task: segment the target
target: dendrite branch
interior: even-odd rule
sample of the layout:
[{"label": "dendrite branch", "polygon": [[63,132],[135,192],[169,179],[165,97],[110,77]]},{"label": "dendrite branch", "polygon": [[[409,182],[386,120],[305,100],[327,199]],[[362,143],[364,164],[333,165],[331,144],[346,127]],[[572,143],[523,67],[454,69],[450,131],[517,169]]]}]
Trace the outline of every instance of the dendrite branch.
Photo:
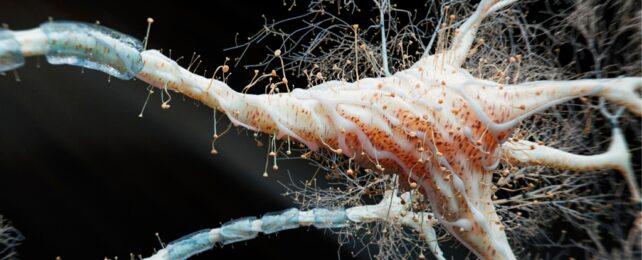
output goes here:
[{"label": "dendrite branch", "polygon": [[594,79],[567,81],[539,81],[507,86],[500,84],[475,80],[456,85],[452,88],[464,98],[481,121],[486,124],[492,133],[499,133],[513,128],[522,121],[535,114],[572,99],[587,96],[597,96],[602,97],[615,104],[623,106],[637,115],[642,115],[642,101],[636,91],[642,87],[642,78],[636,77],[628,78],[606,79]]},{"label": "dendrite branch", "polygon": [[567,152],[550,147],[525,140],[520,140],[516,142],[508,141],[502,145],[504,155],[512,163],[523,165],[541,165],[558,169],[582,171],[595,170],[606,170],[613,169],[619,171],[623,176],[626,181],[633,200],[640,201],[640,194],[635,175],[631,166],[630,155],[627,144],[620,128],[616,127],[612,131],[612,141],[607,151],[601,154],[591,155],[580,155]]},{"label": "dendrite branch", "polygon": [[476,34],[483,19],[494,12],[511,4],[518,0],[482,0],[473,14],[459,27],[455,37],[453,40],[449,51],[445,53],[446,57],[454,56],[450,62],[454,67],[461,67],[467,57],[475,38]]},{"label": "dendrite branch", "polygon": [[382,66],[385,76],[390,76],[392,75],[389,69],[388,61],[387,46],[387,41],[385,23],[385,15],[387,10],[390,6],[389,0],[383,0],[379,1],[375,1],[375,3],[378,7],[380,16],[379,24],[381,36],[381,42],[382,62]]}]

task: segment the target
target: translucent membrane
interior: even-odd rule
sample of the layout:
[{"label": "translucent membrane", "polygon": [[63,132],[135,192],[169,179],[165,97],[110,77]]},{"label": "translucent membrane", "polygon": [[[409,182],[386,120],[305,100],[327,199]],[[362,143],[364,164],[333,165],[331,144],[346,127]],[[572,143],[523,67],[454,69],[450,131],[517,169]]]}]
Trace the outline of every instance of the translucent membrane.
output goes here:
[{"label": "translucent membrane", "polygon": [[74,22],[49,22],[41,25],[40,27],[47,37],[48,51],[46,57],[48,62],[52,64],[69,64],[97,70],[107,73],[115,77],[126,80],[132,78],[138,74],[144,65],[140,53],[143,48],[141,42],[130,36],[99,25],[93,24]]},{"label": "translucent membrane", "polygon": [[241,241],[253,239],[257,236],[258,232],[252,230],[252,222],[257,218],[253,217],[249,217],[230,221],[224,224],[221,228],[220,235],[222,244],[229,244]]},{"label": "translucent membrane", "polygon": [[0,72],[12,70],[24,65],[24,57],[20,50],[20,44],[16,40],[13,33],[9,29],[0,28]]},{"label": "translucent membrane", "polygon": [[317,228],[338,228],[343,227],[347,225],[348,220],[345,209],[340,208],[332,209],[319,208],[313,210],[315,221],[313,225]]},{"label": "translucent membrane", "polygon": [[265,214],[261,219],[261,228],[264,234],[269,234],[277,232],[284,230],[293,229],[299,227],[299,210],[294,208],[293,208],[279,212],[273,212]]},{"label": "translucent membrane", "polygon": [[172,259],[184,259],[194,255],[212,248],[214,244],[210,241],[209,236],[210,230],[208,229],[206,230],[201,230],[186,236],[171,243],[167,246],[168,250],[168,256]]}]

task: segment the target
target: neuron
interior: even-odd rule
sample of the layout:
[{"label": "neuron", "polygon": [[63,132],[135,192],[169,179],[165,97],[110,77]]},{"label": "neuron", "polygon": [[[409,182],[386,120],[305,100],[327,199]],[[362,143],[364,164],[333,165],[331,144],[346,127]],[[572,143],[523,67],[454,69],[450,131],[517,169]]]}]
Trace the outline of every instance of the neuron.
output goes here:
[{"label": "neuron", "polygon": [[[298,227],[336,228],[372,222],[386,222],[414,230],[437,259],[444,259],[435,226],[439,225],[481,259],[516,259],[515,254],[507,238],[505,221],[500,218],[497,210],[511,201],[530,204],[556,196],[558,190],[544,187],[531,191],[528,199],[517,195],[501,200],[494,199],[497,189],[512,179],[533,177],[518,172],[520,167],[534,166],[573,171],[614,170],[621,174],[632,202],[640,203],[640,194],[626,139],[618,126],[620,118],[627,110],[637,117],[642,116],[642,106],[639,91],[642,86],[642,77],[566,80],[549,80],[516,82],[504,76],[491,80],[474,76],[474,70],[465,66],[467,59],[476,54],[479,43],[478,31],[485,18],[513,4],[517,0],[482,0],[470,16],[451,29],[435,53],[426,52],[416,60],[408,63],[407,68],[392,73],[388,70],[386,47],[382,49],[384,60],[379,77],[362,77],[357,64],[353,80],[330,80],[322,73],[304,72],[315,84],[308,88],[292,88],[284,72],[258,73],[246,89],[269,77],[266,94],[250,94],[234,91],[225,81],[230,66],[221,64],[211,78],[197,75],[156,50],[148,50],[144,44],[128,36],[97,25],[72,22],[48,22],[35,29],[20,31],[0,30],[0,71],[13,70],[23,65],[25,57],[45,55],[51,64],[68,64],[99,70],[121,79],[137,78],[166,93],[170,90],[179,92],[226,115],[235,126],[272,136],[270,156],[277,158],[276,140],[301,144],[312,152],[347,158],[348,164],[342,164],[340,174],[357,181],[357,165],[382,179],[375,185],[383,190],[379,203],[348,207],[320,207],[307,210],[294,208],[256,218],[251,217],[231,221],[217,228],[197,232],[171,243],[147,259],[184,259],[220,244],[228,244],[255,238],[260,233],[268,234]],[[611,143],[606,152],[593,155],[583,155],[561,150],[523,135],[520,124],[558,105],[585,97],[599,97],[599,110],[612,126]],[[358,25],[353,25],[355,57],[360,55],[357,37]],[[506,61],[512,66],[519,66],[522,56],[516,55]],[[272,54],[283,65],[283,52],[279,49]],[[445,16],[445,23],[453,26],[455,17]],[[619,106],[614,112],[610,110],[606,102]],[[498,171],[502,177],[499,181],[492,178]],[[315,158],[307,151],[302,157]],[[170,108],[168,99],[161,107]],[[387,37],[382,33],[382,45]]]}]

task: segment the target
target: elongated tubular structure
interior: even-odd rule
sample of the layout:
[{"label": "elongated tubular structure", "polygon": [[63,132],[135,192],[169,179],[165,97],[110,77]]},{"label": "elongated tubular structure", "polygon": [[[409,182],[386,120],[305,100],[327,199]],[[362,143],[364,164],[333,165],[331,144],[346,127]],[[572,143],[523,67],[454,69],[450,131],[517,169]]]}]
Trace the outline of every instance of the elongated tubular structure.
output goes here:
[{"label": "elongated tubular structure", "polygon": [[346,209],[340,208],[327,209],[322,207],[306,211],[301,211],[294,208],[278,212],[268,213],[258,219],[253,217],[239,219],[230,221],[219,228],[204,230],[188,235],[171,243],[166,247],[147,259],[154,260],[183,259],[209,249],[218,243],[223,245],[252,239],[260,233],[268,234],[301,227],[312,226],[319,228],[341,228],[350,223],[383,222],[389,222],[410,227],[424,235],[431,251],[437,259],[445,259],[437,243],[437,236],[432,226],[438,222],[431,213],[423,212],[413,212],[409,211],[413,195],[409,192],[397,196],[398,190],[394,188],[386,191],[380,203],[375,205],[361,206]]},{"label": "elongated tubular structure", "polygon": [[[425,55],[410,68],[382,78],[365,78],[355,82],[329,81],[308,89],[296,89],[291,92],[269,95],[252,95],[235,92],[223,82],[193,74],[156,50],[143,50],[139,41],[100,26],[78,23],[46,23],[35,29],[24,31],[0,31],[0,70],[10,70],[22,65],[26,56],[46,55],[49,62],[56,64],[64,63],[100,70],[122,79],[136,77],[156,87],[180,92],[226,114],[234,124],[252,130],[295,139],[314,151],[322,147],[351,157],[384,173],[398,173],[406,183],[417,183],[420,192],[427,196],[436,219],[453,235],[479,257],[487,259],[515,259],[491,199],[492,174],[488,171],[497,167],[503,149],[510,151],[504,153],[521,161],[515,145],[502,146],[519,122],[534,114],[571,99],[589,95],[602,97],[609,101],[623,106],[638,115],[642,115],[642,105],[635,91],[642,86],[642,78],[627,78],[592,80],[531,82],[513,85],[505,85],[472,77],[461,65],[467,54],[479,24],[485,16],[514,1],[483,0],[471,18],[462,25],[449,50],[432,55]],[[549,164],[553,167],[570,167],[571,161],[561,161]],[[639,198],[637,186],[631,185],[630,190],[634,198]],[[621,169],[629,160],[609,167]],[[256,232],[265,230],[251,229]]]},{"label": "elongated tubular structure", "polygon": [[613,169],[620,171],[623,175],[631,192],[632,199],[635,201],[640,201],[640,196],[635,177],[634,172],[631,166],[629,150],[623,135],[622,130],[618,127],[612,128],[612,141],[607,151],[601,154],[593,155],[580,155],[571,153],[540,145],[536,143],[524,140],[516,142],[506,142],[503,146],[506,157],[516,164],[544,165],[560,169],[577,170],[590,170]]}]

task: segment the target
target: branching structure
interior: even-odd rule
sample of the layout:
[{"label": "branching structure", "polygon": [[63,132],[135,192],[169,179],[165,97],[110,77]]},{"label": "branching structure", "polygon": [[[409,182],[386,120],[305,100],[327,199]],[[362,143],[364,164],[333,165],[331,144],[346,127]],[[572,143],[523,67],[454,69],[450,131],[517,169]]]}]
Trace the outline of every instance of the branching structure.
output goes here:
[{"label": "branching structure", "polygon": [[13,227],[4,217],[0,215],[0,259],[12,259],[15,257],[16,249],[15,247],[20,244],[23,238],[20,232]]},{"label": "branching structure", "polygon": [[[503,221],[499,214],[513,214],[502,205],[518,208],[539,203],[534,199],[567,195],[563,185],[582,186],[581,178],[563,180],[564,184],[532,188],[526,193],[494,201],[496,192],[513,181],[533,177],[511,169],[533,165],[561,170],[616,170],[621,173],[628,187],[626,192],[634,203],[640,203],[640,194],[627,143],[617,124],[625,109],[637,117],[642,116],[642,104],[638,92],[642,86],[642,77],[565,80],[523,80],[516,75],[512,78],[502,71],[497,78],[489,78],[481,60],[475,68],[466,62],[480,56],[478,32],[486,18],[513,4],[515,0],[482,0],[469,17],[456,24],[454,15],[444,17],[434,54],[431,40],[422,56],[411,62],[407,52],[398,62],[408,67],[394,72],[389,70],[385,30],[381,30],[381,66],[376,58],[367,58],[371,46],[359,43],[359,26],[353,24],[354,46],[339,46],[354,54],[353,75],[337,74],[338,80],[328,80],[329,73],[302,70],[314,86],[304,89],[291,87],[285,72],[283,50],[275,50],[273,56],[282,66],[282,74],[275,72],[258,74],[246,89],[269,77],[266,94],[258,95],[235,92],[225,82],[228,65],[221,65],[210,79],[197,75],[155,50],[147,50],[136,39],[96,25],[65,22],[46,23],[35,29],[23,31],[0,30],[0,70],[7,71],[22,66],[25,57],[45,55],[51,64],[69,64],[100,70],[120,79],[137,78],[166,92],[170,90],[182,93],[227,115],[234,125],[273,136],[274,143],[277,139],[298,142],[314,152],[348,157],[348,165],[340,164],[340,175],[354,180],[357,165],[386,180],[367,184],[376,186],[384,193],[377,204],[337,208],[332,203],[308,210],[292,209],[255,218],[246,218],[232,221],[219,228],[198,232],[170,244],[149,259],[182,259],[203,251],[218,243],[226,244],[254,238],[259,233],[270,233],[302,226],[333,228],[378,221],[406,227],[416,231],[436,258],[443,259],[434,227],[437,223],[481,259],[516,259],[505,232],[510,221]],[[612,125],[612,143],[605,153],[593,155],[582,155],[560,150],[522,135],[520,123],[564,103],[584,97],[599,97],[599,108]],[[385,28],[385,14],[392,9],[386,0],[379,3],[381,29]],[[514,55],[505,60],[518,73],[522,55]],[[372,64],[359,65],[359,55],[364,55]],[[609,112],[606,102],[620,106],[615,113]],[[560,182],[557,176],[543,176],[553,183]],[[276,158],[278,151],[273,143],[271,156]],[[366,77],[365,67],[377,76]],[[499,180],[493,178],[497,170],[501,172]],[[163,108],[170,108],[169,100],[163,103]],[[440,9],[447,15],[447,6]],[[309,152],[301,156],[309,159]],[[367,189],[354,189],[358,193]]]}]

